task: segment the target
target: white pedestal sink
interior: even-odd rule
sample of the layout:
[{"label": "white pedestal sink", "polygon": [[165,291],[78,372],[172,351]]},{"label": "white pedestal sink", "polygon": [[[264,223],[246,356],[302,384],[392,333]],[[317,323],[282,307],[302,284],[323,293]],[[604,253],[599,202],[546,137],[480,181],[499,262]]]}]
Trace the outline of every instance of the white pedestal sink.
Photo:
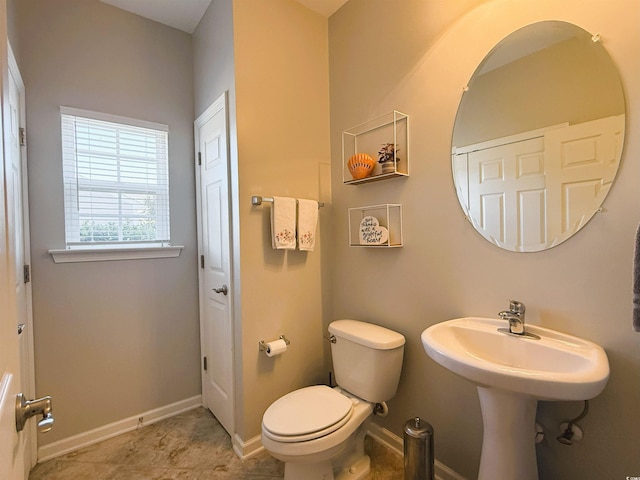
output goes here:
[{"label": "white pedestal sink", "polygon": [[474,317],[466,317],[436,324],[423,331],[421,337],[426,353],[438,363],[455,373],[477,384],[483,419],[483,442],[478,480],[511,479],[538,480],[535,446],[535,414],[538,400],[584,400],[596,397],[604,388],[609,378],[609,365],[605,352],[600,346],[585,340],[538,326],[527,325],[526,331],[541,337],[537,339],[502,333],[497,330],[506,326],[503,320]]}]

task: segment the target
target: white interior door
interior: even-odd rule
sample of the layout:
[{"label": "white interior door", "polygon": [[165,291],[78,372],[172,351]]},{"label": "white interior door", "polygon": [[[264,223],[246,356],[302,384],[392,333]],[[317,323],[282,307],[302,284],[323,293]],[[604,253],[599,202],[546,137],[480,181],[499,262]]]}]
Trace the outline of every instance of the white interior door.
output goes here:
[{"label": "white interior door", "polygon": [[20,175],[16,171],[17,160],[12,143],[13,131],[19,126],[9,93],[12,88],[12,82],[8,72],[3,70],[0,76],[2,88],[2,167],[0,171],[0,235],[0,419],[0,478],[10,480],[25,480],[28,474],[29,462],[25,460],[29,453],[27,446],[28,433],[24,430],[18,434],[16,427],[16,412],[15,407],[16,397],[23,387],[20,344],[18,336],[18,291],[17,252],[24,247],[19,241],[22,221],[18,211],[22,203],[20,197],[22,191]]},{"label": "white interior door", "polygon": [[544,158],[544,143],[542,138],[532,139],[471,152],[468,156],[469,192],[469,205],[471,217],[480,220],[481,227],[486,233],[499,242],[518,246],[546,243],[546,212]]},{"label": "white interior door", "polygon": [[618,167],[622,147],[625,118],[621,115],[609,117],[556,129],[545,133],[545,154],[560,160],[548,165],[547,193],[549,204],[549,236],[553,238],[575,232],[596,212],[609,190]]},{"label": "white interior door", "polygon": [[[9,90],[8,115],[6,133],[6,149],[8,166],[7,191],[9,231],[13,233],[9,241],[9,252],[14,261],[14,281],[16,305],[16,327],[18,334],[21,374],[21,391],[28,400],[35,397],[35,386],[33,370],[33,334],[30,271],[30,246],[28,220],[28,204],[24,101],[24,84],[11,49],[9,46],[9,69],[8,84]],[[20,438],[23,443],[25,469],[29,470],[36,463],[36,423],[32,421],[27,423]]]},{"label": "white interior door", "polygon": [[[20,392],[21,384],[18,338],[15,320],[15,303],[13,299],[13,280],[9,272],[9,267],[13,260],[9,257],[7,237],[7,219],[5,215],[5,208],[0,208],[0,376],[0,478],[10,480],[22,480],[26,478],[25,470],[23,433],[18,434],[16,430],[15,407],[16,395]],[[6,177],[2,167],[0,175],[0,206],[4,207]]]},{"label": "white interior door", "polygon": [[200,276],[200,311],[201,333],[203,402],[232,437],[234,433],[233,332],[231,264],[230,259],[229,194],[226,105],[226,95],[223,95],[204,113],[195,121],[196,148],[199,153],[199,177],[198,218],[201,261]]},{"label": "white interior door", "polygon": [[6,189],[5,160],[0,171],[0,227],[0,376],[0,479],[15,480],[25,479],[24,446],[20,435],[16,432],[15,407],[15,399],[21,388],[20,361],[16,323],[13,279],[10,273],[13,261],[9,254],[7,236],[8,225],[5,213],[5,197]]}]

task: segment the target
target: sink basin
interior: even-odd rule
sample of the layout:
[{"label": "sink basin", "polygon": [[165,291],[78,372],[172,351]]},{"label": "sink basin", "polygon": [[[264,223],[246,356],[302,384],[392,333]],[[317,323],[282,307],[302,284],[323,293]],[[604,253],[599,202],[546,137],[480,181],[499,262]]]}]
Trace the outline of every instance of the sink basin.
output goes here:
[{"label": "sink basin", "polygon": [[584,400],[596,397],[604,388],[609,378],[609,366],[607,357],[602,347],[583,339],[538,326],[526,325],[526,332],[536,338],[520,336],[501,332],[508,325],[504,320],[478,317],[466,317],[435,324],[422,332],[421,339],[426,353],[434,360],[451,371],[477,384],[483,420],[483,445],[478,476],[478,480],[512,479],[538,480],[535,444],[535,414],[538,400]]},{"label": "sink basin", "polygon": [[609,366],[606,354],[600,346],[579,338],[534,325],[526,325],[526,332],[538,335],[539,339],[525,338],[500,332],[497,328],[505,328],[505,321],[498,319],[467,317],[442,322],[427,328],[421,335],[422,343],[428,355],[438,363],[455,373],[480,385],[504,389],[513,392],[531,396],[539,400],[581,400],[593,398],[603,390],[609,376]]}]

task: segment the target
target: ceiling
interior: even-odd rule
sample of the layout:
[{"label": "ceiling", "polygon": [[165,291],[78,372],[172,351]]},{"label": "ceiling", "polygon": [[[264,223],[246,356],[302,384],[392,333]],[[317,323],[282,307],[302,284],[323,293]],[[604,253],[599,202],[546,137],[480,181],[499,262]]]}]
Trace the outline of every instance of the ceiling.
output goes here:
[{"label": "ceiling", "polygon": [[[99,0],[105,3],[173,27],[189,33],[193,33],[212,0]],[[348,0],[296,0],[301,4],[327,18],[340,8]]]}]

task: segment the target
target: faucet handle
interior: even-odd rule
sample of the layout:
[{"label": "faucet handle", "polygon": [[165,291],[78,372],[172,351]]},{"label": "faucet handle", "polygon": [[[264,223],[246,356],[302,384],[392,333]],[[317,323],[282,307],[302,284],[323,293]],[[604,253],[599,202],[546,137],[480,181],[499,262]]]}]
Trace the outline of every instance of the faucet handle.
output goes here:
[{"label": "faucet handle", "polygon": [[509,305],[510,311],[519,315],[523,315],[525,312],[526,308],[524,304],[518,301],[513,300],[509,300]]}]

